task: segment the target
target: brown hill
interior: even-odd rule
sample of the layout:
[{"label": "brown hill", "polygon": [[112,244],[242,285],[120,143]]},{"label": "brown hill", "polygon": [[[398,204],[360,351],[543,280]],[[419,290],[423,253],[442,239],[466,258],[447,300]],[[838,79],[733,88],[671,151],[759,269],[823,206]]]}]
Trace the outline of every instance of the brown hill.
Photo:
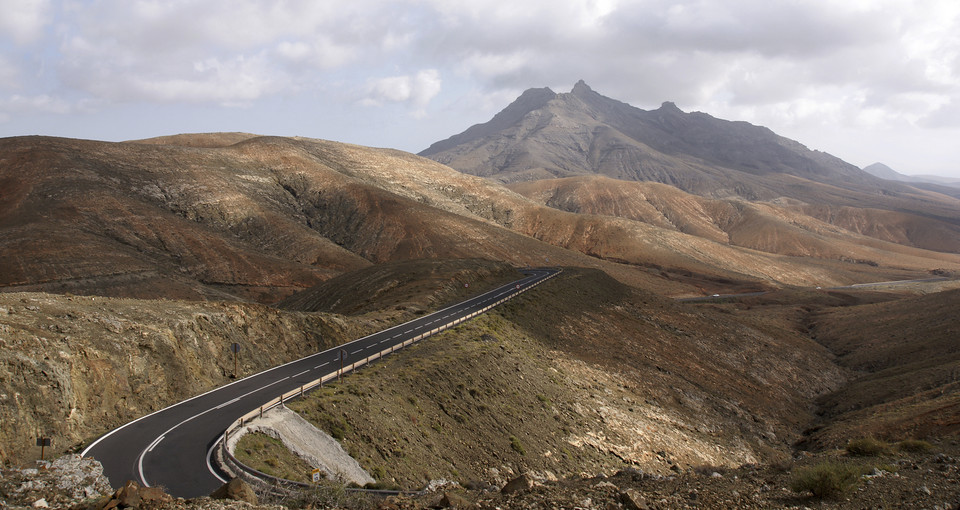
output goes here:
[{"label": "brown hill", "polygon": [[891,264],[897,259],[904,261],[914,256],[941,258],[945,261],[954,260],[952,255],[937,255],[876,240],[882,238],[908,246],[918,243],[937,246],[944,252],[960,252],[960,238],[949,235],[952,231],[946,225],[895,212],[854,208],[837,208],[806,206],[784,199],[771,202],[752,202],[741,199],[711,199],[686,193],[674,187],[658,183],[621,181],[599,176],[581,177],[522,182],[509,185],[511,189],[539,203],[561,210],[583,214],[610,216],[632,220],[725,244],[776,254],[839,260],[857,260]]},{"label": "brown hill", "polygon": [[[806,208],[805,213],[855,232],[885,240],[928,249],[957,252],[960,235],[960,201],[935,189],[923,190],[905,184],[879,179],[829,154],[811,150],[768,129],[743,122],[728,122],[700,112],[685,113],[670,102],[653,111],[645,111],[600,95],[580,81],[570,93],[557,94],[548,89],[530,89],[491,120],[429,147],[420,154],[467,173],[507,182],[511,182],[590,175],[600,175],[626,181],[649,181],[667,184],[696,195],[722,199],[737,197],[752,201],[791,200]],[[876,212],[866,214],[867,222],[846,221],[834,211],[861,207]],[[892,219],[892,227],[883,226]]]},{"label": "brown hill", "polygon": [[101,142],[31,137],[0,140],[0,188],[0,242],[5,256],[0,261],[0,285],[7,288],[147,297],[180,297],[253,298],[268,301],[350,270],[383,261],[414,258],[483,256],[520,263],[544,258],[558,250],[495,226],[474,215],[455,214],[391,192],[351,176],[349,154],[356,151],[370,165],[400,165],[412,180],[416,169],[388,151],[347,147],[339,144],[258,137],[225,147],[210,148],[209,138],[175,139],[176,145]]},{"label": "brown hill", "polygon": [[[0,139],[0,245],[5,255],[0,261],[0,288],[137,297],[244,299],[272,302],[349,270],[383,262],[427,258],[483,258],[521,265],[558,264],[601,267],[625,282],[669,294],[692,294],[785,284],[828,285],[913,277],[933,269],[960,270],[957,256],[899,247],[852,235],[773,205],[743,207],[733,202],[697,202],[717,216],[700,220],[684,205],[699,199],[661,187],[657,192],[678,202],[667,222],[638,215],[610,216],[585,204],[560,210],[519,195],[489,180],[473,177],[408,153],[315,140],[219,134],[184,135],[142,143],[111,143],[36,137]],[[630,197],[618,196],[626,208]],[[744,225],[729,227],[734,218]]]}]

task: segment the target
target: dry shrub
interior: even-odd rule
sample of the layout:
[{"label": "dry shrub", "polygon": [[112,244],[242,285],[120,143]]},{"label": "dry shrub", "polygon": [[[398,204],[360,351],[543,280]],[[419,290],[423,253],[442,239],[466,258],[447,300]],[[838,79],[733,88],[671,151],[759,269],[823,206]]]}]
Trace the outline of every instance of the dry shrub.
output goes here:
[{"label": "dry shrub", "polygon": [[925,440],[910,439],[898,442],[897,447],[900,451],[910,453],[927,453],[933,449],[933,445]]},{"label": "dry shrub", "polygon": [[815,497],[820,499],[835,498],[839,497],[856,484],[865,471],[863,466],[844,462],[826,461],[813,466],[798,468],[793,473],[790,484],[790,489],[798,493],[810,492]]},{"label": "dry shrub", "polygon": [[846,445],[846,450],[848,454],[862,457],[883,455],[889,453],[890,449],[889,444],[883,441],[878,440],[874,438],[864,438],[851,441]]}]

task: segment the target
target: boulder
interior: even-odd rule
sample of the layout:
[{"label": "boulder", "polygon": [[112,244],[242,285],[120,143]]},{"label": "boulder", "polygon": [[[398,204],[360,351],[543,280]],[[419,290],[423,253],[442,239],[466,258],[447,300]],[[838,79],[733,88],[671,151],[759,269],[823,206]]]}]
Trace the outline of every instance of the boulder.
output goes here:
[{"label": "boulder", "polygon": [[527,472],[510,481],[501,489],[501,494],[510,494],[530,489],[534,487],[534,480]]},{"label": "boulder", "polygon": [[148,504],[173,502],[173,497],[166,493],[160,487],[144,487],[139,489],[139,495],[143,503]]},{"label": "boulder", "polygon": [[650,507],[646,500],[634,489],[628,489],[620,493],[620,501],[624,508],[628,510],[649,510]]},{"label": "boulder", "polygon": [[256,494],[250,486],[242,480],[238,478],[234,478],[209,495],[213,499],[221,499],[237,501],[243,501],[254,505],[258,505],[258,499]]},{"label": "boulder", "polygon": [[449,508],[462,509],[475,507],[473,503],[462,496],[449,492],[445,492],[437,505],[438,508]]}]

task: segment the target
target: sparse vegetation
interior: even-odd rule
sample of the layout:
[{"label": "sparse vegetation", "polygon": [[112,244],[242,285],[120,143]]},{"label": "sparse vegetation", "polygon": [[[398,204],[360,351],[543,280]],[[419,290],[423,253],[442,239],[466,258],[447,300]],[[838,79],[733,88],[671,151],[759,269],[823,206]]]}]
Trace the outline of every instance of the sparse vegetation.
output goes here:
[{"label": "sparse vegetation", "polygon": [[846,462],[832,461],[825,461],[812,466],[797,468],[792,475],[790,483],[790,489],[798,493],[810,492],[814,497],[821,499],[837,498],[853,487],[865,472],[864,466]]},{"label": "sparse vegetation", "polygon": [[898,450],[908,453],[925,453],[929,452],[933,449],[933,445],[926,440],[909,439],[900,442],[896,445]]},{"label": "sparse vegetation", "polygon": [[890,445],[883,441],[872,438],[860,438],[862,439],[852,440],[846,445],[845,449],[848,454],[855,456],[867,457],[884,455],[890,453]]},{"label": "sparse vegetation", "polygon": [[509,437],[511,449],[521,455],[526,455],[525,449],[519,439],[515,436],[510,435],[510,439]]},{"label": "sparse vegetation", "polygon": [[240,462],[269,475],[294,481],[309,482],[311,472],[313,468],[302,459],[290,451],[280,440],[261,433],[248,433],[239,440],[235,452],[235,456]]}]

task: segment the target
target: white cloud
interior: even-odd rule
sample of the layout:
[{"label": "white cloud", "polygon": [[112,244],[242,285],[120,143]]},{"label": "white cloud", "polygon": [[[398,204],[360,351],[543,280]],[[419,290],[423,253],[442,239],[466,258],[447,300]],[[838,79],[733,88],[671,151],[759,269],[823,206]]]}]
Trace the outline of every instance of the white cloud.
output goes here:
[{"label": "white cloud", "polygon": [[439,71],[433,69],[420,70],[416,75],[406,75],[387,77],[373,80],[368,84],[365,96],[360,103],[369,106],[379,106],[385,103],[405,103],[417,109],[417,114],[423,115],[423,110],[432,99],[440,93],[442,86],[442,82]]},{"label": "white cloud", "polygon": [[19,44],[28,44],[37,41],[42,35],[45,28],[50,21],[50,2],[46,0],[0,0],[0,40],[8,38]]},{"label": "white cloud", "polygon": [[63,114],[74,111],[72,105],[67,101],[60,98],[44,94],[28,96],[16,94],[4,100],[0,100],[0,112],[6,112],[6,114],[28,112],[37,112]]}]

